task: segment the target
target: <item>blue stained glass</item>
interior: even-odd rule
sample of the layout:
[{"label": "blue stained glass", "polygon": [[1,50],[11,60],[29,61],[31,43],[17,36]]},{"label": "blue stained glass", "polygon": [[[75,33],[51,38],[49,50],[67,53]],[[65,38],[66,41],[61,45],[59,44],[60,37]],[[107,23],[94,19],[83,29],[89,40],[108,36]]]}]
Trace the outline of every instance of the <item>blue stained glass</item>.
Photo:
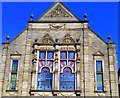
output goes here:
[{"label": "blue stained glass", "polygon": [[102,61],[96,61],[96,71],[98,71],[102,72],[103,68],[102,70]]},{"label": "blue stained glass", "polygon": [[44,51],[40,51],[40,59],[45,59],[46,57],[46,52]]},{"label": "blue stained glass", "polygon": [[63,61],[60,61],[60,68],[62,68],[67,65],[67,61],[63,60],[65,61],[61,60]]},{"label": "blue stained glass", "polygon": [[52,60],[48,60],[47,62],[48,63],[46,64],[52,68],[53,66],[53,61]]},{"label": "blue stained glass", "polygon": [[17,74],[11,74],[11,78],[10,87],[11,90],[15,90],[16,88],[16,82]]},{"label": "blue stained glass", "polygon": [[61,60],[62,59],[66,59],[67,57],[67,52],[64,51],[60,53]]},{"label": "blue stained glass", "polygon": [[103,91],[103,75],[101,74],[96,74],[97,76],[97,90],[99,91]]},{"label": "blue stained glass", "polygon": [[18,60],[13,60],[12,65],[12,71],[17,71],[18,69]]},{"label": "blue stained glass", "polygon": [[68,58],[70,59],[74,59],[75,57],[75,52],[73,51],[69,51],[68,54]]},{"label": "blue stained glass", "polygon": [[43,66],[46,65],[45,60],[40,60],[38,65],[38,69]]},{"label": "blue stained glass", "polygon": [[39,74],[38,75],[38,90],[51,90],[52,88],[52,74],[50,74],[50,72],[49,68],[45,68],[47,67],[43,68],[41,73]]},{"label": "blue stained glass", "polygon": [[62,74],[60,74],[60,90],[74,90],[75,86],[75,77],[73,73],[72,75],[72,72],[70,68],[64,68],[64,70]]},{"label": "blue stained glass", "polygon": [[53,59],[54,57],[54,52],[53,51],[49,51],[47,55],[48,60],[49,59]]},{"label": "blue stained glass", "polygon": [[69,59],[68,64],[68,65],[72,67],[73,69],[75,66],[75,61],[70,61]]}]

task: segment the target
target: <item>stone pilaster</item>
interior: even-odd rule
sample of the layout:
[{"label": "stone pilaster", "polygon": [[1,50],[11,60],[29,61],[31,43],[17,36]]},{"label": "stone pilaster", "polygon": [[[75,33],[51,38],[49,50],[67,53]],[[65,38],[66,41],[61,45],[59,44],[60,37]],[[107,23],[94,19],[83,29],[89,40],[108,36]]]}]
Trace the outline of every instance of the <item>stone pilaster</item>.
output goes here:
[{"label": "stone pilaster", "polygon": [[30,73],[30,67],[32,63],[31,56],[31,37],[32,29],[28,28],[26,40],[25,52],[24,65],[23,74],[23,78],[22,91],[22,96],[28,96],[29,94],[30,87],[31,77],[31,73],[30,75],[31,71]]},{"label": "stone pilaster", "polygon": [[84,95],[86,96],[90,95],[90,89],[89,85],[90,81],[89,77],[90,75],[89,62],[89,41],[88,28],[88,24],[87,23],[83,23],[83,44],[82,42],[83,46],[83,67],[84,81]]},{"label": "stone pilaster", "polygon": [[110,70],[109,75],[110,73],[110,83],[111,89],[110,87],[111,91],[111,95],[114,96],[118,96],[118,78],[116,66],[116,57],[115,44],[110,42],[108,42],[108,65]]},{"label": "stone pilaster", "polygon": [[7,87],[6,83],[4,82],[6,82],[8,77],[5,75],[6,73],[5,74],[6,70],[7,62],[8,48],[9,43],[7,42],[3,43],[2,44],[2,65],[0,67],[0,97],[5,95],[6,89],[5,87]]}]

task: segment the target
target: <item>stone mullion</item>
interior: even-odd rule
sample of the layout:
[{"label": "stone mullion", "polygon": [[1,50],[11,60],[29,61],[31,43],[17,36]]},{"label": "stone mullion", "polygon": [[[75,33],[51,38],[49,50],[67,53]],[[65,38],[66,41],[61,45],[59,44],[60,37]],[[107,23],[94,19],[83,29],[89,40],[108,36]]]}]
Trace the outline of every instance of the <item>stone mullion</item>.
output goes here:
[{"label": "stone mullion", "polygon": [[80,71],[81,73],[80,66],[80,45],[77,45],[76,48],[76,71],[75,69],[76,73],[76,90],[80,90]]},{"label": "stone mullion", "polygon": [[59,86],[58,88],[59,79],[58,76],[59,78],[58,71],[59,67],[58,66],[58,57],[59,53],[58,55],[57,44],[55,47],[55,61],[54,74],[54,90],[58,90]]},{"label": "stone mullion", "polygon": [[35,82],[36,86],[35,84],[35,90],[37,90],[37,83],[38,73],[38,69],[39,57],[39,50],[37,50],[37,61],[36,65],[36,69],[35,73],[36,71],[35,75],[36,74],[35,78]]}]

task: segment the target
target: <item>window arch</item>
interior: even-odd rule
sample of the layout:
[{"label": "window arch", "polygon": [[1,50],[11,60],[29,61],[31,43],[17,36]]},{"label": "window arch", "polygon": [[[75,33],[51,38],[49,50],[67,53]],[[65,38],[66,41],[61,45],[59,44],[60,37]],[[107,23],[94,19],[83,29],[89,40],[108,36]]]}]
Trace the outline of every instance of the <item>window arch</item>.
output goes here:
[{"label": "window arch", "polygon": [[49,68],[45,67],[43,67],[40,74],[39,72],[38,75],[38,82],[37,86],[38,90],[52,90],[52,74],[50,72]]},{"label": "window arch", "polygon": [[72,72],[72,71],[69,67],[65,67],[63,71],[64,72],[60,74],[60,90],[75,90],[75,76]]}]

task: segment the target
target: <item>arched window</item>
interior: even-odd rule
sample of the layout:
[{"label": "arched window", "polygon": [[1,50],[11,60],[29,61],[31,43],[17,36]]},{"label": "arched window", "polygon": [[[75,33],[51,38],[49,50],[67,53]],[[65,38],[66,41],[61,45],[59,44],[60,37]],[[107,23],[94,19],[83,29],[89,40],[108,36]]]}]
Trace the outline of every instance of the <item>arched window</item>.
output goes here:
[{"label": "arched window", "polygon": [[75,88],[75,76],[72,72],[70,68],[66,67],[65,69],[64,67],[63,73],[60,74],[60,90],[74,90]]},{"label": "arched window", "polygon": [[41,72],[42,73],[38,73],[38,86],[37,84],[38,90],[51,90],[52,88],[52,73],[51,75],[49,68],[45,67],[44,67]]}]

